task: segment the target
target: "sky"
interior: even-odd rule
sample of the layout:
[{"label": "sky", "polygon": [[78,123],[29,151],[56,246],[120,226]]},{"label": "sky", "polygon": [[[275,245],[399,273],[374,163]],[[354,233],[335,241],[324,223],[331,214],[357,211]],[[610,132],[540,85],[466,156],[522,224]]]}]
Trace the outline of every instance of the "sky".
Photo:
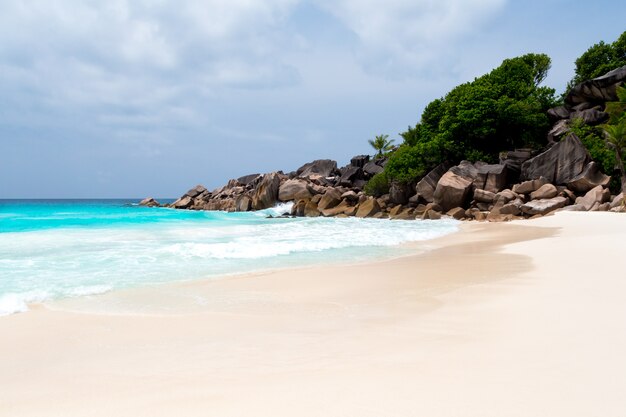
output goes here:
[{"label": "sky", "polygon": [[0,198],[108,198],[177,197],[198,183],[212,189],[245,174],[282,170],[289,172],[314,159],[330,158],[345,166],[353,155],[373,153],[366,140],[383,133],[400,142],[399,133],[416,124],[425,105],[461,83],[470,81],[498,66],[502,60],[531,52],[549,54],[553,65],[545,83],[561,93],[574,72],[574,60],[595,42],[613,42],[625,30],[626,2],[622,0],[598,0],[592,3],[570,0],[180,0],[176,1],[112,0],[104,1],[42,0],[0,0]]}]

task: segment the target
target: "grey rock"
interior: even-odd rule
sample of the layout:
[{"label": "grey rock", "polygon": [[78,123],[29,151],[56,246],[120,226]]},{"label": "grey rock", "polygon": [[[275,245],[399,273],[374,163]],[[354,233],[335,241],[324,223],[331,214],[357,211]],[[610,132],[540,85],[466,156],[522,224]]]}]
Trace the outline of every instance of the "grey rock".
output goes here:
[{"label": "grey rock", "polygon": [[385,169],[384,168],[373,161],[370,161],[363,166],[363,172],[368,176],[373,176],[383,171]]},{"label": "grey rock", "polygon": [[522,166],[522,171],[521,175],[523,179],[537,179],[544,176],[551,183],[558,185],[564,185],[571,181],[582,173],[585,167],[591,159],[589,154],[579,138],[574,134],[570,134],[546,151],[527,161]]},{"label": "grey rock", "polygon": [[599,185],[606,187],[610,181],[610,177],[601,172],[599,166],[596,162],[593,161],[586,165],[583,171],[569,182],[567,184],[568,189],[580,194],[585,193]]},{"label": "grey rock", "polygon": [[508,170],[505,164],[486,164],[478,167],[478,171],[476,179],[474,183],[477,188],[485,190],[494,193],[498,192],[506,187]]},{"label": "grey rock", "polygon": [[391,181],[389,189],[389,202],[396,204],[407,204],[411,196],[415,194],[414,189],[412,185],[395,181]]},{"label": "grey rock", "polygon": [[525,181],[519,184],[515,184],[512,189],[513,192],[519,194],[529,194],[534,191],[538,190],[542,185],[548,184],[548,180],[543,177],[533,180]]},{"label": "grey rock", "polygon": [[296,171],[297,175],[304,178],[314,174],[320,175],[322,177],[328,177],[334,175],[338,172],[337,167],[337,163],[333,160],[326,159],[322,160],[315,160],[306,164],[302,166]]},{"label": "grey rock", "polygon": [[575,203],[584,206],[588,211],[592,209],[596,204],[599,205],[603,203],[608,202],[610,198],[610,190],[606,189],[601,186],[597,186],[592,189],[585,194],[585,196],[577,198]]},{"label": "grey rock", "polygon": [[350,165],[355,166],[353,167],[363,168],[370,160],[370,156],[368,155],[358,155],[353,157],[350,161]]},{"label": "grey rock", "polygon": [[570,112],[565,106],[557,106],[559,107],[552,108],[547,111],[548,116],[553,120],[556,120],[565,119],[569,118]]},{"label": "grey rock", "polygon": [[496,194],[492,192],[480,189],[476,189],[474,190],[473,199],[478,202],[479,202],[492,204],[495,200],[496,198]]},{"label": "grey rock", "polygon": [[424,201],[429,202],[433,202],[433,195],[439,181],[443,175],[447,172],[450,167],[450,164],[446,162],[440,164],[432,170],[418,182],[415,188],[416,192]]},{"label": "grey rock", "polygon": [[349,187],[353,185],[354,181],[363,178],[363,172],[361,168],[353,165],[349,165],[344,169],[340,178],[340,185]]},{"label": "grey rock", "polygon": [[528,215],[544,215],[565,206],[568,202],[568,198],[558,196],[550,199],[535,200],[528,202],[521,206],[521,211]]},{"label": "grey rock", "polygon": [[158,201],[151,197],[148,197],[139,202],[140,207],[141,206],[150,207],[158,207],[162,205],[158,202]]},{"label": "grey rock", "polygon": [[237,180],[237,182],[245,186],[255,182],[255,180],[260,179],[261,175],[257,173],[258,174],[251,174],[240,177]]},{"label": "grey rock", "polygon": [[573,112],[570,116],[571,121],[579,118],[583,120],[585,124],[592,125],[597,125],[603,123],[608,120],[609,116],[608,113],[601,111],[600,105],[593,108],[580,111]]},{"label": "grey rock", "polygon": [[535,191],[531,192],[530,195],[531,200],[546,199],[550,199],[558,195],[558,191],[556,187],[552,184],[545,184]]}]

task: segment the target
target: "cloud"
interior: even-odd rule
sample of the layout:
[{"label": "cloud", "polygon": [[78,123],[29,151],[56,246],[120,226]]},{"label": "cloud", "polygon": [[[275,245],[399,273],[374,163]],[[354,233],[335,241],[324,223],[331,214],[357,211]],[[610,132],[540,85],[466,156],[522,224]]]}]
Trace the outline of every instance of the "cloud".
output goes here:
[{"label": "cloud", "polygon": [[[280,28],[294,6],[295,0],[256,1],[252,0],[186,0],[175,2],[130,0],[88,1],[43,1],[5,2],[0,19],[0,89],[6,100],[4,106],[10,107],[23,106],[25,111],[41,112],[46,109],[57,116],[52,119],[62,124],[63,114],[88,113],[95,114],[97,121],[111,121],[117,125],[125,119],[135,125],[142,122],[166,124],[192,121],[190,114],[200,101],[212,98],[222,90],[230,88],[269,88],[292,85],[298,81],[297,71],[280,57],[280,50],[290,39]],[[125,115],[119,115],[120,109],[126,109]],[[32,106],[36,100],[40,107]]]},{"label": "cloud", "polygon": [[383,2],[376,0],[318,0],[317,3],[345,25],[356,35],[358,42],[356,53],[360,62],[370,70],[380,74],[394,75],[423,69],[441,57],[454,52],[453,42],[463,35],[469,34],[475,31],[504,7],[506,0],[387,0]]}]

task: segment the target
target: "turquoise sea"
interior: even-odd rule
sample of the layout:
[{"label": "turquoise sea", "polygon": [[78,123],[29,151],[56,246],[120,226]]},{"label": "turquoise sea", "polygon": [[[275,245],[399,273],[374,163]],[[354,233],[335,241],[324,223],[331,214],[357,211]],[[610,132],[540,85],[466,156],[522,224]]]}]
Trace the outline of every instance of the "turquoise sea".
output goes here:
[{"label": "turquoise sea", "polygon": [[455,231],[459,223],[453,220],[429,221],[397,221],[349,218],[345,219],[321,218],[267,218],[290,210],[291,205],[287,204],[263,211],[246,213],[204,212],[138,207],[135,200],[0,200],[0,315],[26,311],[28,303],[101,293],[116,289],[134,287],[174,281],[213,278],[225,275],[262,270],[391,257],[405,254],[407,250],[393,246],[406,242],[431,239]]}]

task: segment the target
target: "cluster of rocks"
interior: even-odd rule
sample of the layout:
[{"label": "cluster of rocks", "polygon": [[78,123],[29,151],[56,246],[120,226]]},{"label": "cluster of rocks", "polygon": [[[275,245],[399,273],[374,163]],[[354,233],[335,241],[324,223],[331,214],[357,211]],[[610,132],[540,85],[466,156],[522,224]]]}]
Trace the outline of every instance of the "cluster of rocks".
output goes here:
[{"label": "cluster of rocks", "polygon": [[[372,160],[366,155],[355,156],[346,167],[339,168],[334,160],[315,160],[288,174],[279,171],[265,174],[253,174],[231,180],[223,187],[210,191],[199,184],[168,206],[178,209],[240,211],[260,210],[272,207],[281,202],[294,201],[291,216],[366,217],[400,219],[437,219],[446,215],[458,219],[500,221],[541,216],[559,210],[625,212],[624,195],[612,196],[608,188],[610,177],[602,173],[577,136],[570,132],[570,123],[578,117],[591,126],[607,121],[606,102],[617,100],[616,88],[626,82],[626,65],[595,79],[586,81],[574,87],[565,98],[565,105],[547,111],[555,123],[549,134],[549,148],[540,153],[526,148],[502,153],[499,164],[473,163],[464,161],[455,166],[445,163],[440,164],[417,183],[407,184],[392,182],[388,194],[378,197],[368,196],[362,190],[369,179],[384,170],[386,158]],[[139,204],[146,206],[160,206],[156,200],[148,197]]]},{"label": "cluster of rocks", "polygon": [[[304,165],[296,171],[288,174],[277,172],[250,175],[229,181],[225,186],[211,191],[200,185],[194,187],[169,206],[180,209],[239,211],[259,210],[275,206],[279,202],[294,201],[291,216],[362,217],[401,219],[437,219],[447,215],[457,219],[503,221],[545,215],[557,210],[600,211],[624,211],[623,194],[613,197],[607,188],[610,178],[602,173],[578,138],[571,134],[546,151],[534,156],[530,150],[519,150],[503,154],[499,164],[473,163],[466,161],[454,166],[444,163],[435,168],[417,183],[409,187],[392,184],[389,194],[378,197],[368,196],[361,190],[367,178],[382,170],[383,161],[371,161],[365,156],[354,157],[347,167],[338,169],[335,160],[317,160]],[[140,203],[147,206],[159,205],[154,199],[146,199]]]},{"label": "cluster of rocks", "polygon": [[553,127],[548,135],[548,139],[551,143],[557,138],[567,133],[572,122],[576,119],[582,119],[585,124],[593,126],[606,122],[610,117],[606,111],[606,103],[618,99],[616,92],[617,87],[623,85],[626,81],[626,66],[622,66],[600,77],[585,81],[575,86],[569,91],[564,100],[564,105],[550,109],[548,115],[554,123]]}]

